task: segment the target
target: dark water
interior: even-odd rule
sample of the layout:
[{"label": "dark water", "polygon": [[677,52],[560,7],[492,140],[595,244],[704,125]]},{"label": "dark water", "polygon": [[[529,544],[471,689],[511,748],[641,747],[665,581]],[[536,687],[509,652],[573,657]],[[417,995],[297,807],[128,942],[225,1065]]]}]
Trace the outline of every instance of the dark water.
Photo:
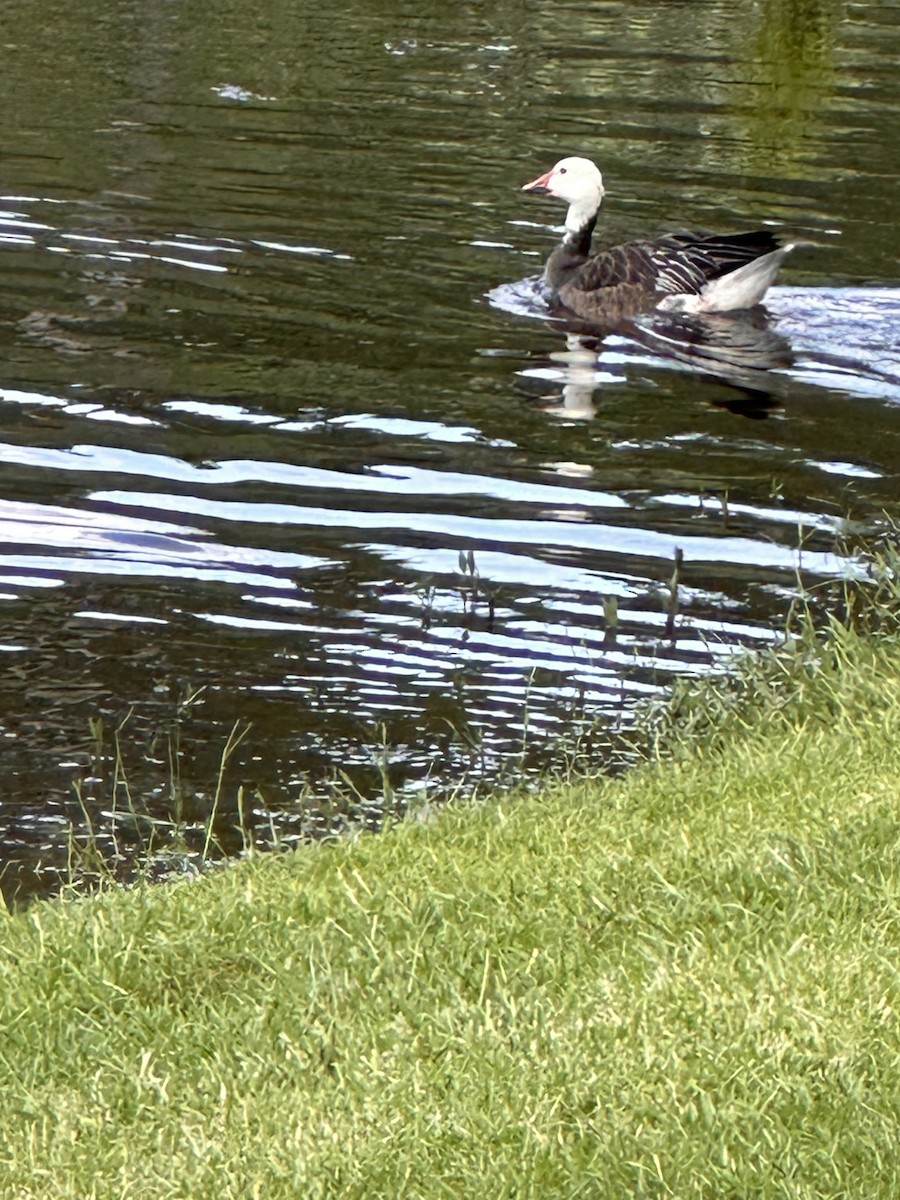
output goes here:
[{"label": "dark water", "polygon": [[[0,159],[0,594],[2,598],[0,843],[7,897],[50,888],[84,838],[120,857],[184,836],[195,851],[211,836],[230,853],[246,838],[286,842],[456,787],[462,779],[542,766],[597,713],[612,716],[671,680],[773,635],[801,581],[812,589],[851,570],[840,536],[875,529],[900,467],[900,200],[896,162],[900,6],[808,0],[595,3],[350,3],[334,13],[279,0],[257,5],[93,0],[67,8],[17,0],[0,13],[4,129]],[[600,228],[609,241],[679,226],[724,231],[768,221],[804,238],[771,302],[770,331],[792,345],[794,365],[739,378],[678,357],[653,327],[588,349],[536,314],[520,281],[538,272],[562,213],[517,191],[522,183],[570,152],[597,158],[609,189]],[[666,596],[676,549],[684,555],[674,630]]]}]

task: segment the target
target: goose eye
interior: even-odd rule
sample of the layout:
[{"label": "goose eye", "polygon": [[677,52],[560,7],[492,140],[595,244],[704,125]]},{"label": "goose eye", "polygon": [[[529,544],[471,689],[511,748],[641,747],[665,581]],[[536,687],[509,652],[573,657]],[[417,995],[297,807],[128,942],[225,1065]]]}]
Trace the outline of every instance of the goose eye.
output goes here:
[{"label": "goose eye", "polygon": [[563,175],[567,174],[567,168],[563,167],[559,169],[558,174]]}]

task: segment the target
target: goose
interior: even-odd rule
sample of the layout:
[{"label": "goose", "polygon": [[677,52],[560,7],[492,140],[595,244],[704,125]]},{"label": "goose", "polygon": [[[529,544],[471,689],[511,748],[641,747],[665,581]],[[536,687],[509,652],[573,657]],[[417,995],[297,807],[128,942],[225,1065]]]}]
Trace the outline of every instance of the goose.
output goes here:
[{"label": "goose", "polygon": [[691,313],[727,312],[752,308],[761,302],[793,244],[781,244],[769,230],[710,236],[693,233],[678,233],[616,245],[591,256],[591,239],[604,193],[602,174],[593,162],[583,157],[567,157],[521,188],[530,193],[554,197],[568,203],[563,242],[550,254],[542,277],[547,298],[592,324],[614,327],[627,318],[654,309]]}]

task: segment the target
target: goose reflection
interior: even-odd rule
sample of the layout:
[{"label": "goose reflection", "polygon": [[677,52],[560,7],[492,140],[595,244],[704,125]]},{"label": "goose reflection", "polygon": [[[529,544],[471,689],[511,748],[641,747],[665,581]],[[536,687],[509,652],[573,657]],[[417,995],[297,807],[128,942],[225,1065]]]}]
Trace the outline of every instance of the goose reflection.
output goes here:
[{"label": "goose reflection", "polygon": [[636,349],[642,348],[662,363],[675,363],[727,385],[726,394],[714,402],[744,416],[759,418],[778,405],[782,379],[776,373],[790,368],[795,360],[789,340],[771,326],[767,311],[759,307],[730,313],[646,313],[620,325],[614,330],[604,330],[566,318],[553,320],[550,327],[565,333],[565,348],[536,353],[524,375],[554,382],[556,394],[544,406],[547,413],[569,419],[588,419],[594,415],[596,393],[606,384],[624,382],[627,361],[634,361]]}]

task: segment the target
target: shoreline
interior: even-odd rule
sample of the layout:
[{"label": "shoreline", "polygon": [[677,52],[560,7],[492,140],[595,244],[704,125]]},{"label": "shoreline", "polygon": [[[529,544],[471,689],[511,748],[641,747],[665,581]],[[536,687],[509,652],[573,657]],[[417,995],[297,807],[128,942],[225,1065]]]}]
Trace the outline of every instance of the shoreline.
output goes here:
[{"label": "shoreline", "polygon": [[863,619],[749,658],[740,676],[679,687],[658,729],[659,753],[616,777],[550,782],[537,794],[508,794],[474,805],[449,805],[426,821],[404,820],[387,830],[254,859],[195,879],[37,904],[2,917],[2,1092],[0,1192],[15,1197],[391,1197],[752,1195],[756,1197],[893,1197],[900,1173],[895,1124],[900,1106],[900,982],[900,633],[892,616],[872,631]]}]

